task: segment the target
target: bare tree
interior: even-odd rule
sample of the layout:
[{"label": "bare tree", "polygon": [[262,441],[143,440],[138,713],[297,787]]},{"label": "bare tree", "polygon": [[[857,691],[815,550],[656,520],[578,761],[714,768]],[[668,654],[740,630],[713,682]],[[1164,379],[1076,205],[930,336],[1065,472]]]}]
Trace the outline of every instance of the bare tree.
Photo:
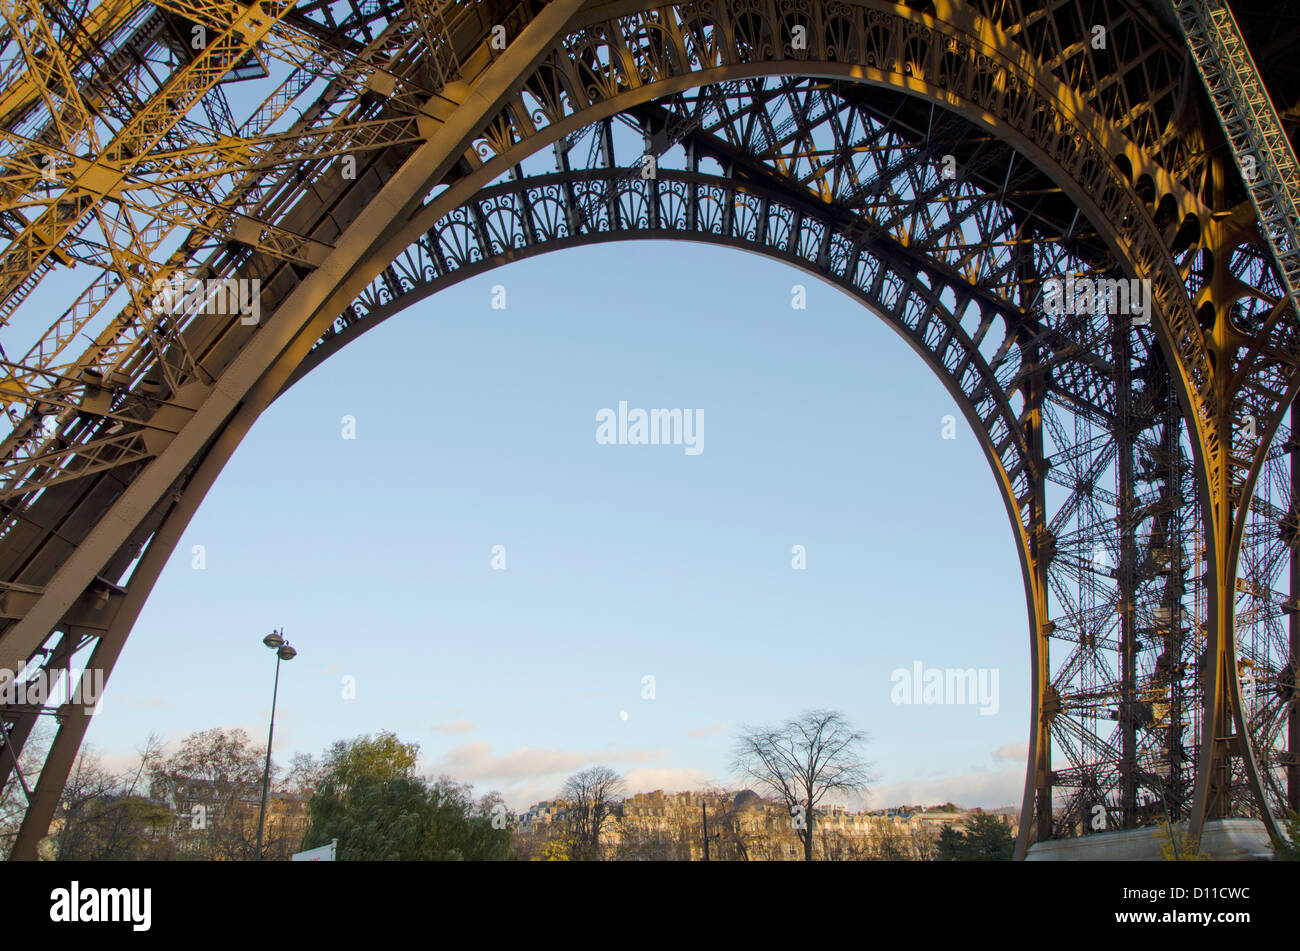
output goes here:
[{"label": "bare tree", "polygon": [[56,830],[53,835],[57,859],[67,861],[143,859],[169,857],[172,816],[166,807],[143,796],[138,788],[148,760],[158,752],[158,739],[152,735],[140,753],[140,763],[136,769],[117,773],[106,767],[99,756],[87,747],[80,751],[62,795],[52,824]]},{"label": "bare tree", "polygon": [[[736,806],[736,792],[718,784],[710,784],[703,789],[703,796],[707,805],[707,830],[710,842],[710,859],[714,861],[750,861],[748,840],[750,836],[745,832],[740,813]],[[696,837],[702,837],[704,830],[696,830]]]},{"label": "bare tree", "polygon": [[624,785],[622,777],[607,766],[595,766],[568,777],[562,789],[561,797],[568,805],[564,820],[574,840],[575,859],[594,860],[601,857],[600,836],[607,821],[623,797]]},{"label": "bare tree", "polygon": [[873,857],[871,843],[866,837],[847,834],[842,831],[833,829],[828,833],[824,826],[820,833],[822,854],[827,861],[866,861]]},{"label": "bare tree", "polygon": [[938,852],[937,843],[937,836],[930,830],[920,825],[913,827],[910,836],[912,853],[918,861],[934,861],[937,857]]},{"label": "bare tree", "polygon": [[867,741],[867,735],[852,728],[842,714],[834,711],[813,710],[805,712],[776,728],[747,729],[738,740],[735,751],[734,768],[775,794],[788,808],[793,826],[803,846],[805,861],[812,861],[817,805],[829,794],[863,793],[869,784],[868,764],[861,760],[859,750]]},{"label": "bare tree", "polygon": [[329,771],[329,763],[323,759],[319,760],[311,754],[296,753],[291,756],[289,771],[284,784],[288,788],[295,790],[308,797],[322,784]]},{"label": "bare tree", "polygon": [[[149,771],[153,787],[159,797],[168,799],[176,807],[180,848],[187,856],[228,860],[250,860],[256,855],[257,823],[264,755],[243,730],[215,728],[188,735],[175,753],[165,757],[156,751],[150,758]],[[276,771],[273,763],[272,779]]]},{"label": "bare tree", "polygon": [[914,856],[915,832],[909,830],[906,835],[891,819],[886,817],[875,840],[874,858],[885,861],[896,861],[911,860]]},{"label": "bare tree", "polygon": [[723,835],[720,841],[723,847],[721,855],[728,860],[743,861],[747,862],[751,860],[750,837],[743,827],[740,817],[733,808],[724,814],[722,827]]}]

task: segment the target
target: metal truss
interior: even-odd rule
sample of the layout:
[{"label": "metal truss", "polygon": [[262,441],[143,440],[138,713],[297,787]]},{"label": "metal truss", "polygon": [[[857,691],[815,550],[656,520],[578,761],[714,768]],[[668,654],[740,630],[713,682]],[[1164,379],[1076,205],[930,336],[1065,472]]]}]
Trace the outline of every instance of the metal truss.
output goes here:
[{"label": "metal truss", "polygon": [[1087,833],[1189,816],[1203,702],[1196,671],[1206,641],[1205,606],[1195,601],[1194,570],[1200,526],[1185,434],[1172,386],[1149,336],[1112,316],[1101,316],[1099,330],[1107,329],[1116,385],[1113,412],[1102,415],[1069,404],[1068,392],[1054,393],[1046,414],[1053,448],[1049,478],[1059,499],[1050,526],[1056,552],[1050,567],[1055,657],[1049,699],[1053,748],[1064,760],[1053,769],[1054,784],[1065,800],[1050,820],[1052,835]]},{"label": "metal truss", "polygon": [[[278,393],[360,333],[450,283],[525,256],[604,240],[699,239],[770,256],[832,281],[896,329],[948,387],[982,442],[1020,554],[1029,617],[1033,715],[1019,851],[1038,839],[1172,819],[1274,814],[1296,799],[1296,530],[1291,433],[1283,424],[1300,354],[1296,316],[1269,254],[1234,201],[1187,80],[1183,42],[1136,2],[934,1],[926,13],[868,0],[806,5],[788,0],[659,5],[576,0],[460,3],[106,3],[60,18],[28,0],[0,0],[13,36],[0,46],[0,224],[10,241],[0,260],[0,320],[14,314],[43,275],[87,264],[95,277],[0,382],[12,429],[0,447],[0,664],[33,673],[66,664],[71,646],[108,671],[181,531],[243,436]],[[1108,313],[1050,314],[1043,304],[1044,281],[1066,275],[1151,281],[1150,324]],[[87,724],[81,712],[60,707],[60,729],[37,780],[15,857],[33,856]],[[252,326],[230,311],[152,306],[158,283],[175,276],[258,282],[264,320]],[[0,770],[20,752],[38,710],[1,709]],[[238,122],[227,87],[261,76],[272,89]],[[1104,48],[1088,42],[1097,22],[1108,31]],[[654,178],[641,177],[645,155],[658,159]],[[182,41],[204,31],[202,51]]]},{"label": "metal truss", "polygon": [[1261,229],[1293,307],[1300,306],[1300,172],[1293,149],[1229,7],[1223,0],[1175,0],[1174,4],[1195,63],[1230,145],[1237,165],[1257,213]]}]

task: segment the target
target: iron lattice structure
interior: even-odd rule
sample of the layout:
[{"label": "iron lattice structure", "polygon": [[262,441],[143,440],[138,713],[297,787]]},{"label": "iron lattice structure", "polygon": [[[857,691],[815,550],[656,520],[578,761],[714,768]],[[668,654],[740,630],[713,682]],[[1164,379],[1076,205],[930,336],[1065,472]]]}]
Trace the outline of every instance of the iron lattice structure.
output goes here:
[{"label": "iron lattice structure", "polygon": [[[1257,4],[1150,0],[929,0],[898,5],[868,0],[740,0],[655,4],[626,0],[417,0],[0,1],[0,319],[6,322],[0,390],[9,426],[0,453],[0,668],[72,682],[85,667],[110,673],[137,615],[186,524],[250,426],[281,391],[365,330],[447,285],[523,257],[596,242],[644,238],[705,241],[770,256],[832,282],[894,328],[943,381],[983,445],[1022,565],[1030,635],[1032,718],[1018,854],[1036,840],[1160,821],[1255,816],[1276,833],[1276,816],[1300,805],[1296,661],[1300,632],[1296,441],[1285,419],[1298,383],[1300,324],[1292,301],[1295,80],[1284,59],[1300,23]],[[55,700],[0,706],[0,783],[18,783],[30,804],[12,855],[34,857],[89,721],[83,707]],[[1046,282],[1063,277],[1148,280],[1151,305],[1143,320],[1097,305],[1056,314]],[[256,285],[261,316],[254,322],[226,297],[166,296],[169,282],[190,279],[221,288]],[[54,283],[72,288],[49,331],[24,342],[18,322]],[[54,715],[59,729],[39,771],[19,770],[19,757],[40,715]]]}]

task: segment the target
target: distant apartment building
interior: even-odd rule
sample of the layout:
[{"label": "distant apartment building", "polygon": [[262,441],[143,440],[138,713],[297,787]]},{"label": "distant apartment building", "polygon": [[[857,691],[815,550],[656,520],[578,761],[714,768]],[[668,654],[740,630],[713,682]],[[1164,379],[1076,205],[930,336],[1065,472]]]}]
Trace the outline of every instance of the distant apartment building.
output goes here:
[{"label": "distant apartment building", "polygon": [[537,829],[548,828],[558,821],[567,806],[563,801],[557,800],[541,801],[519,815],[518,820],[520,826],[525,829]]},{"label": "distant apartment building", "polygon": [[[636,860],[702,860],[706,834],[709,840],[711,858],[722,860],[799,860],[804,854],[797,828],[798,819],[781,803],[762,798],[755,791],[666,793],[659,790],[628,797],[613,806],[600,840],[608,857]],[[814,859],[928,858],[943,826],[963,823],[970,814],[963,810],[910,807],[858,813],[838,804],[819,808],[812,821]],[[519,817],[523,835],[543,836],[561,826],[570,804],[560,800],[538,802]]]}]

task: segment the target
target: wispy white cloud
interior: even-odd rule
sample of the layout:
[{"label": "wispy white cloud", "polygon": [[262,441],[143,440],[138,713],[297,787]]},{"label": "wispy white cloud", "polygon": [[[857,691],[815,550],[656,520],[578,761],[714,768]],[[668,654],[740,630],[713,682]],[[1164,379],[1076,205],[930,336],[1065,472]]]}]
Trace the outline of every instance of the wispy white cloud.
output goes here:
[{"label": "wispy white cloud", "polygon": [[625,777],[626,790],[629,795],[640,792],[652,792],[656,790],[662,790],[668,793],[699,790],[711,784],[711,777],[706,771],[692,768],[643,767],[629,770]]},{"label": "wispy white cloud", "polygon": [[688,735],[692,737],[704,736],[718,733],[726,729],[726,723],[719,723],[695,728],[689,731]]},{"label": "wispy white cloud", "polygon": [[469,732],[475,727],[472,721],[462,719],[443,724],[437,724],[431,727],[431,731],[445,735],[452,735],[463,734]]},{"label": "wispy white cloud", "polygon": [[1022,798],[1025,774],[1022,764],[986,772],[968,773],[936,779],[918,778],[914,780],[886,783],[873,787],[867,797],[867,808],[874,809],[913,804],[932,805],[950,801],[964,808],[981,808],[990,809],[1019,804]]},{"label": "wispy white cloud", "polygon": [[996,749],[993,754],[993,760],[1001,762],[1012,762],[1024,764],[1028,755],[1028,742],[1021,743],[1004,745]]},{"label": "wispy white cloud", "polygon": [[[523,747],[504,753],[495,753],[487,742],[472,742],[456,747],[426,766],[424,772],[433,775],[447,775],[456,780],[474,784],[477,792],[499,791],[512,808],[525,808],[540,800],[555,798],[566,777],[587,766],[605,764],[617,769],[620,764],[652,763],[664,759],[668,751],[627,749],[610,746],[591,752]],[[637,791],[646,791],[642,784],[658,778],[682,781],[675,770],[646,770],[646,778],[637,780]],[[639,770],[633,769],[626,776],[633,776]],[[661,785],[647,788],[665,788]]]},{"label": "wispy white cloud", "polygon": [[576,751],[522,747],[506,753],[494,754],[490,744],[485,742],[472,742],[456,747],[445,754],[434,766],[456,778],[469,781],[484,779],[519,779],[576,769],[584,765],[597,763],[648,762],[663,758],[664,751],[625,750],[609,747],[595,753],[587,753]]}]

